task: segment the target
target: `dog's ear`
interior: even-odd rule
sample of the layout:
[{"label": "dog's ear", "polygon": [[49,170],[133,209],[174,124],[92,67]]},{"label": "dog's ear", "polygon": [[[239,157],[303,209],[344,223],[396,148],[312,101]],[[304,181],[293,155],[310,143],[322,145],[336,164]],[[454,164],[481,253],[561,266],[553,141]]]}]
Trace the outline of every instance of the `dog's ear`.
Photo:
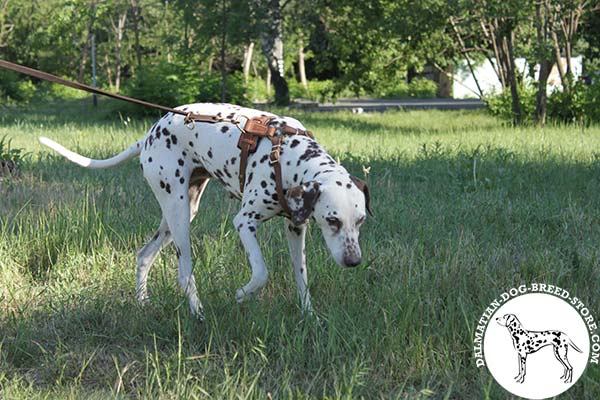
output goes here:
[{"label": "dog's ear", "polygon": [[301,225],[306,223],[314,210],[314,206],[320,194],[320,186],[319,182],[307,182],[302,185],[293,187],[288,190],[286,196],[286,200],[292,212],[291,220],[294,225]]},{"label": "dog's ear", "polygon": [[350,174],[350,178],[355,185],[363,192],[365,199],[365,205],[368,212],[374,218],[374,214],[370,206],[370,195],[368,186],[366,182],[362,180],[351,175]]}]

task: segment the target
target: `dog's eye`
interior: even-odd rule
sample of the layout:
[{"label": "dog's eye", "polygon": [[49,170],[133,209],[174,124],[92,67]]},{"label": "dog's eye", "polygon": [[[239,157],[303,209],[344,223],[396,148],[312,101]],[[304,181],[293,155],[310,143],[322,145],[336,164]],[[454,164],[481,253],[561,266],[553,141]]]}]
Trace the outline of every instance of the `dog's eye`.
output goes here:
[{"label": "dog's eye", "polygon": [[338,218],[334,217],[327,217],[326,220],[328,224],[332,227],[335,232],[339,231],[340,230],[342,226],[342,223]]},{"label": "dog's eye", "polygon": [[357,220],[356,225],[357,227],[361,226],[364,222],[365,220],[365,216],[363,216]]}]

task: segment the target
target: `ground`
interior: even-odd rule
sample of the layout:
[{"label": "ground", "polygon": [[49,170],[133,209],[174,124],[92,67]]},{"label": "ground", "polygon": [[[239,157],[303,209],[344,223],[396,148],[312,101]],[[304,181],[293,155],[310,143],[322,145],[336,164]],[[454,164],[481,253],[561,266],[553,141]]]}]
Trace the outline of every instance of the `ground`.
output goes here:
[{"label": "ground", "polygon": [[[0,110],[0,137],[7,135],[30,153],[15,177],[0,181],[0,390],[4,398],[265,398],[269,392],[273,398],[506,398],[506,394],[485,369],[476,368],[472,352],[474,329],[486,305],[506,289],[522,283],[543,282],[558,285],[577,295],[600,317],[600,251],[600,127],[570,126],[512,128],[480,111],[419,111],[353,115],[348,113],[294,114],[351,173],[369,181],[375,218],[369,218],[361,231],[364,264],[354,269],[337,268],[315,226],[308,233],[308,268],[313,303],[321,318],[320,324],[301,316],[281,220],[270,221],[258,233],[271,275],[265,290],[251,302],[237,305],[233,293],[250,277],[249,266],[231,221],[239,204],[211,181],[193,228],[194,272],[207,319],[203,325],[193,319],[176,281],[176,255],[171,247],[158,258],[149,280],[150,304],[141,307],[135,300],[135,252],[150,238],[160,219],[160,211],[135,161],[110,171],[86,171],[44,150],[36,138],[43,135],[100,158],[120,151],[145,133],[154,120],[131,120],[117,113],[115,102],[101,112],[78,102]],[[563,398],[600,398],[599,367],[593,365]]]}]

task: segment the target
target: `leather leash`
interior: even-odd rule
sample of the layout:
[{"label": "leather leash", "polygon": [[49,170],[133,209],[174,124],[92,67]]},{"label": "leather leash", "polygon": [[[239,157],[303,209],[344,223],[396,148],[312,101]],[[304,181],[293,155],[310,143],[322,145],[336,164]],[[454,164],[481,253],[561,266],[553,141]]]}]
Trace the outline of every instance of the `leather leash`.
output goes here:
[{"label": "leather leash", "polygon": [[213,115],[205,115],[188,112],[152,103],[122,95],[113,93],[87,85],[72,81],[41,71],[3,60],[0,60],[0,67],[37,78],[81,90],[133,103],[167,112],[185,116],[184,123],[187,125],[194,122],[211,123],[218,123],[222,122],[231,123],[237,126],[241,133],[238,143],[238,147],[241,151],[239,176],[240,186],[240,194],[244,191],[246,170],[249,155],[255,152],[261,138],[266,137],[271,141],[272,145],[269,157],[269,162],[273,167],[275,175],[277,197],[280,205],[287,216],[291,216],[291,211],[285,197],[280,160],[282,136],[300,135],[315,138],[310,131],[295,128],[285,125],[278,128],[270,125],[275,117],[261,117],[247,118],[245,125],[241,127],[241,121],[231,118],[225,118]]}]

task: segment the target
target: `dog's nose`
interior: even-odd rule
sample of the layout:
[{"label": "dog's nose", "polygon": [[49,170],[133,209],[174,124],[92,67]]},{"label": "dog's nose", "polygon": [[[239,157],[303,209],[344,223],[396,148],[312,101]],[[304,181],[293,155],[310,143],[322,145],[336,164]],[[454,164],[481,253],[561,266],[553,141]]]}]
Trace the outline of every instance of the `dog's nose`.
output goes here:
[{"label": "dog's nose", "polygon": [[360,264],[361,263],[361,259],[360,257],[352,256],[345,256],[344,258],[344,262],[345,266],[350,267],[354,267]]}]

